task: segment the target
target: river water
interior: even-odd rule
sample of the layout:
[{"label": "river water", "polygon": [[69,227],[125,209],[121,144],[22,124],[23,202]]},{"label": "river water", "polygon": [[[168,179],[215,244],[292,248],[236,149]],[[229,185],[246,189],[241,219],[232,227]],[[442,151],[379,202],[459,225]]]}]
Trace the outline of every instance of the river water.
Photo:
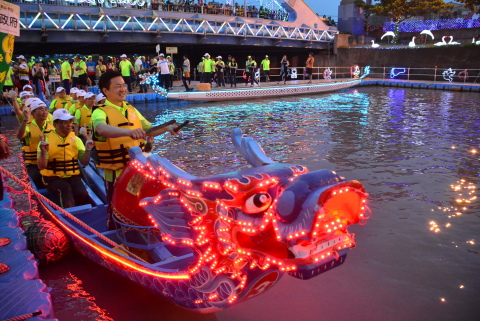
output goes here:
[{"label": "river water", "polygon": [[[368,204],[373,214],[366,225],[349,227],[350,231],[356,233],[357,248],[351,250],[343,265],[308,281],[304,281],[286,276],[272,289],[258,297],[212,315],[200,315],[183,310],[160,299],[132,283],[96,265],[74,252],[58,264],[41,268],[40,275],[52,291],[56,317],[63,321],[98,320],[260,320],[267,321],[300,320],[304,321],[341,320],[446,320],[480,320],[480,203],[477,197],[479,192],[480,115],[479,94],[470,93],[375,87],[362,87],[336,93],[307,97],[206,104],[174,103],[143,106],[135,105],[151,122],[158,123],[174,118],[179,122],[189,118],[191,122],[179,137],[164,136],[155,142],[156,151],[187,172],[200,176],[235,170],[247,165],[235,151],[229,140],[229,130],[237,126],[259,142],[268,156],[277,161],[305,165],[311,170],[332,169],[349,180],[361,180],[370,196]],[[2,119],[8,136],[12,136],[15,122],[9,117]],[[19,172],[14,157],[5,164],[14,172]]]}]

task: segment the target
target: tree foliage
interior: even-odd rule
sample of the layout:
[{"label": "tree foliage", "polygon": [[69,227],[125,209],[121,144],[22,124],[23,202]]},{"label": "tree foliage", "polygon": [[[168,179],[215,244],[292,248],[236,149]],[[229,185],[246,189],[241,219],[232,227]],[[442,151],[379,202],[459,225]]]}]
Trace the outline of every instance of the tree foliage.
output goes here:
[{"label": "tree foliage", "polygon": [[480,0],[456,0],[456,1],[464,4],[464,8],[465,7],[472,11],[476,13],[480,13]]},{"label": "tree foliage", "polygon": [[[428,14],[442,14],[449,13],[454,6],[446,3],[442,0],[409,0],[411,1],[403,0],[374,0],[374,4],[370,5],[361,0],[356,0],[355,4],[359,7],[362,7],[371,14],[390,17],[394,22],[398,23],[415,16],[424,16]],[[478,2],[479,0],[463,0],[468,1]]]}]

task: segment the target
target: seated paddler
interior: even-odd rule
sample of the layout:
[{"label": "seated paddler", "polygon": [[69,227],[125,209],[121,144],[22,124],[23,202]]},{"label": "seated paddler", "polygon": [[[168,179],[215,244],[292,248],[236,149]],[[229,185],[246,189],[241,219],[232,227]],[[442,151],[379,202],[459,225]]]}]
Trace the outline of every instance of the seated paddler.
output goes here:
[{"label": "seated paddler", "polygon": [[73,125],[74,117],[65,109],[57,109],[53,114],[53,122],[54,130],[46,134],[41,136],[37,151],[37,164],[47,190],[58,200],[60,207],[67,208],[80,205],[88,204],[90,200],[80,174],[80,167],[79,163],[86,166],[90,159],[91,150],[94,146],[92,140],[88,139],[85,144],[77,137],[73,131]]},{"label": "seated paddler", "polygon": [[[98,157],[96,166],[103,169],[106,187],[108,205],[112,201],[114,182],[128,163],[129,159],[128,151],[130,147],[140,146],[145,151],[150,151],[153,141],[153,137],[147,138],[146,130],[152,127],[151,123],[142,116],[139,111],[126,101],[126,97],[128,93],[127,86],[121,74],[117,71],[110,70],[104,73],[99,80],[99,87],[101,91],[106,97],[104,104],[95,106],[91,119],[93,134],[93,139]],[[155,136],[168,132],[175,134],[174,129],[174,125],[169,125],[156,132]],[[111,219],[112,210],[109,205],[109,228],[113,228],[113,223]]]},{"label": "seated paddler", "polygon": [[28,175],[39,189],[44,188],[44,186],[40,172],[37,166],[37,149],[41,136],[49,133],[54,130],[53,124],[49,119],[49,114],[46,104],[38,98],[31,98],[28,108],[27,106],[23,111],[23,120],[17,131],[17,137],[22,143],[22,149]]}]

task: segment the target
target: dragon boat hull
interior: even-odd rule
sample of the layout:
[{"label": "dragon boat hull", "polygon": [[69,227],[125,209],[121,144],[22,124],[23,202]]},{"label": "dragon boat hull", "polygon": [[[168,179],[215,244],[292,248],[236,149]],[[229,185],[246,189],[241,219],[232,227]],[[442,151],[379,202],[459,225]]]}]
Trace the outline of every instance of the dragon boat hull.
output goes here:
[{"label": "dragon boat hull", "polygon": [[[66,233],[77,250],[92,261],[140,285],[166,300],[186,309],[200,313],[213,313],[252,298],[265,292],[278,282],[285,273],[297,278],[308,279],[343,264],[349,249],[355,246],[354,236],[346,231],[346,226],[363,221],[366,195],[363,186],[357,181],[348,182],[333,172],[325,170],[308,173],[303,166],[275,163],[266,157],[255,142],[234,131],[233,137],[234,145],[254,168],[201,179],[187,174],[157,155],[143,154],[139,148],[132,148],[129,152],[132,160],[117,181],[112,205],[117,229],[106,230],[107,212],[105,191],[102,179],[92,164],[84,168],[84,178],[92,203],[63,210],[50,201],[46,190],[39,190],[37,195],[45,215]],[[293,192],[301,194],[302,203],[286,212],[292,200]],[[302,230],[291,234],[296,229],[303,228],[306,221],[312,230],[307,233]],[[274,219],[274,197],[280,206]],[[237,208],[236,199],[228,199],[229,195],[238,198],[243,205]],[[258,201],[271,203],[269,211]],[[323,232],[323,223],[333,228]],[[261,207],[252,211],[251,204]],[[249,187],[249,193],[238,190]]]},{"label": "dragon boat hull", "polygon": [[203,91],[181,92],[172,92],[168,93],[167,98],[170,99],[189,100],[194,101],[229,101],[234,100],[257,99],[272,97],[282,97],[298,95],[316,94],[335,91],[350,88],[357,85],[361,82],[361,79],[353,79],[355,80],[337,81],[316,83],[312,84],[271,87],[265,87],[241,88],[240,84],[238,89]]}]

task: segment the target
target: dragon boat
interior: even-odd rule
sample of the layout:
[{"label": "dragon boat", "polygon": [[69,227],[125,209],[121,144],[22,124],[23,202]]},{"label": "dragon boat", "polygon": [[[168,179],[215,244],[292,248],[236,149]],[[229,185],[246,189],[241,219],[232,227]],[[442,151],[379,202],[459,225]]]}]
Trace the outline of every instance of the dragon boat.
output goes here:
[{"label": "dragon boat", "polygon": [[325,75],[325,81],[321,81],[310,84],[305,83],[285,86],[266,85],[259,87],[249,87],[241,88],[240,83],[238,88],[232,89],[222,89],[203,91],[173,92],[168,92],[163,88],[159,86],[157,75],[145,77],[142,83],[149,84],[156,93],[167,97],[167,99],[198,101],[231,101],[251,99],[261,99],[271,97],[282,97],[298,95],[309,95],[337,91],[350,88],[360,84],[370,72],[370,66],[364,67],[363,75],[360,76],[360,68],[357,66],[356,70],[352,72],[353,79],[331,79],[331,71]]},{"label": "dragon boat", "polygon": [[366,191],[359,181],[347,181],[331,170],[308,171],[305,166],[278,163],[270,159],[252,138],[243,136],[238,128],[232,131],[232,143],[249,164],[246,169],[205,177],[198,177],[185,172],[157,154],[143,153],[140,148],[130,148],[129,153],[131,160],[116,182],[112,205],[116,229],[106,230],[107,206],[103,179],[93,165],[85,167],[86,186],[92,203],[63,210],[50,201],[47,190],[39,190],[37,194],[46,216],[66,233],[76,249],[89,259],[127,278],[180,307],[200,313],[212,313],[255,297],[269,289],[285,274],[307,280],[344,263],[348,250],[356,246],[354,235],[347,231],[348,225],[365,222],[367,218]]}]

